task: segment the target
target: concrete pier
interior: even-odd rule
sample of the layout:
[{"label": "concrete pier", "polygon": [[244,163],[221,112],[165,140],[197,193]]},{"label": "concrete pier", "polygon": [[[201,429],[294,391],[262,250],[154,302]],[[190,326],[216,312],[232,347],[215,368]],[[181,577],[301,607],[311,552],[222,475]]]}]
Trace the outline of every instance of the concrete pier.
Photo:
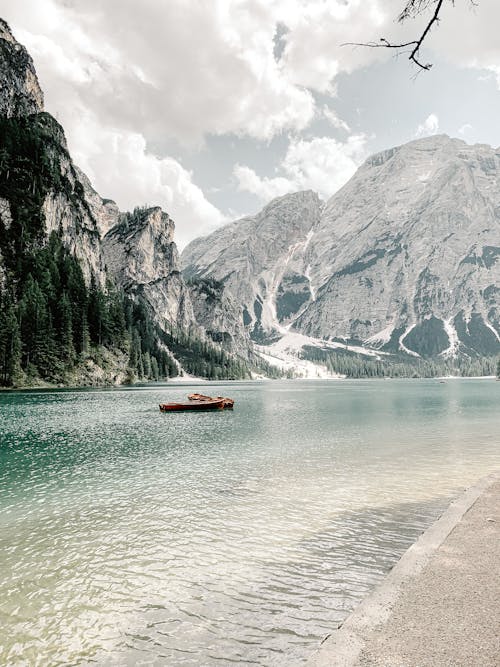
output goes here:
[{"label": "concrete pier", "polygon": [[308,667],[484,667],[498,667],[500,663],[500,472],[485,478],[458,498],[403,556],[379,587],[355,609],[339,629],[335,630],[308,662]]}]

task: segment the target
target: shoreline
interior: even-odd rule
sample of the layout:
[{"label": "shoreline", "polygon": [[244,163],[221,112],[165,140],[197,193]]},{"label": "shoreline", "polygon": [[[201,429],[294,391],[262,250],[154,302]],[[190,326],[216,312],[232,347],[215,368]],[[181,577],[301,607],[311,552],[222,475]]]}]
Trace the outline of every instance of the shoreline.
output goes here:
[{"label": "shoreline", "polygon": [[[306,662],[307,667],[346,667],[383,665],[389,667],[411,663],[401,656],[401,642],[405,643],[423,658],[422,665],[461,664],[467,663],[438,662],[438,652],[446,652],[439,642],[444,646],[456,646],[455,638],[442,635],[452,634],[455,618],[465,611],[461,606],[453,617],[453,611],[449,612],[450,618],[446,618],[446,610],[440,610],[432,604],[432,596],[437,587],[436,582],[444,588],[445,605],[456,599],[455,592],[462,585],[455,580],[466,569],[463,562],[467,560],[462,554],[462,563],[452,549],[453,534],[461,528],[469,531],[456,538],[466,552],[472,535],[478,532],[478,525],[464,526],[466,515],[471,525],[471,511],[495,488],[500,484],[500,470],[496,469],[467,489],[451,503],[441,516],[409,548],[383,580],[351,613],[338,628],[325,638],[317,650]],[[418,627],[415,611],[442,630],[429,663],[425,661],[426,652],[430,651],[425,630]],[[433,575],[432,568],[440,565],[440,559],[453,569],[450,582],[440,573]],[[481,584],[485,585],[484,578],[476,574],[479,592],[475,596],[480,598]],[[487,517],[486,522],[495,529],[495,519]],[[469,634],[473,634],[477,627],[468,627]],[[472,624],[470,618],[466,618],[465,624]],[[412,643],[412,633],[418,638]],[[439,618],[433,623],[436,613]],[[421,642],[425,636],[425,647]]]},{"label": "shoreline", "polygon": [[279,378],[258,377],[245,379],[227,380],[214,380],[200,377],[182,376],[147,383],[143,382],[114,384],[116,383],[69,385],[45,383],[34,385],[11,387],[0,387],[0,392],[15,392],[39,390],[45,390],[110,389],[136,388],[168,385],[173,384],[208,384],[213,383],[226,384],[245,382],[251,383],[264,381],[275,382],[283,381],[290,382],[318,382],[325,381],[329,382],[348,381],[364,382],[383,381],[414,381],[425,380],[438,382],[450,380],[500,380],[498,376],[489,375],[485,376],[461,376],[411,377],[391,377],[387,376],[375,377],[313,377]]}]

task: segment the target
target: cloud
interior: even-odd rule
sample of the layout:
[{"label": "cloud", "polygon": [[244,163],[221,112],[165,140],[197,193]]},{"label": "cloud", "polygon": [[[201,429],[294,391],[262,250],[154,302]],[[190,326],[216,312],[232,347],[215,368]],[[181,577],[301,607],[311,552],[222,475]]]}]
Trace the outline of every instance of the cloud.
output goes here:
[{"label": "cloud", "polygon": [[[176,224],[175,239],[180,248],[196,237],[207,233],[226,220],[222,213],[208,201],[200,188],[193,183],[192,174],[177,161],[170,157],[159,158],[147,152],[145,139],[141,134],[117,129],[103,128],[93,115],[82,111],[79,125],[73,134],[70,148],[75,161],[89,177],[94,186],[101,195],[115,199],[122,210],[130,210],[140,204],[159,205],[170,214]],[[89,136],[94,143],[89,147]]]},{"label": "cloud", "polygon": [[[417,21],[401,26],[394,22],[397,11],[392,0],[200,0],[105,0],[3,0],[2,13],[32,54],[45,94],[47,110],[55,115],[66,129],[69,145],[84,168],[91,171],[96,188],[125,207],[144,201],[165,205],[176,218],[180,239],[223,217],[196,185],[194,176],[169,155],[155,156],[148,151],[148,146],[187,145],[192,157],[208,135],[235,136],[267,141],[279,135],[294,136],[284,162],[275,177],[263,177],[241,164],[234,170],[240,188],[266,199],[289,188],[312,187],[328,196],[358,164],[349,142],[337,143],[324,136],[308,142],[299,137],[321,113],[334,129],[349,133],[349,127],[327,106],[316,102],[324,95],[335,95],[338,76],[394,56],[388,50],[341,46],[345,42],[364,42],[384,37],[400,41],[413,36],[422,22]],[[462,67],[479,67],[500,79],[500,47],[496,27],[500,19],[500,4],[495,0],[482,0],[476,10],[468,11],[469,3],[445,3],[443,19],[428,39],[428,48]],[[135,164],[145,170],[145,175],[132,168]],[[423,123],[423,132],[434,131]],[[182,190],[174,197],[174,185]]]},{"label": "cloud", "polygon": [[204,3],[193,0],[148,1],[139,3],[134,0],[107,0],[104,8],[101,0],[73,1],[37,0],[37,8],[32,13],[27,0],[7,0],[7,14],[19,36],[33,55],[43,86],[47,91],[48,110],[61,109],[76,98],[97,114],[103,124],[113,124],[145,135],[148,140],[159,134],[189,144],[201,142],[206,134],[242,133],[260,139],[267,139],[284,130],[301,131],[314,117],[314,100],[310,91],[292,81],[288,71],[276,61],[273,51],[276,26],[276,15],[264,0],[233,2],[218,0]]},{"label": "cloud", "polygon": [[324,198],[328,198],[346,183],[366,156],[366,138],[362,135],[353,135],[345,142],[340,142],[330,137],[317,137],[309,141],[297,139],[291,141],[279,170],[284,174],[273,178],[259,176],[249,166],[237,165],[234,170],[239,189],[253,193],[264,202],[281,195],[298,190],[311,189],[317,192]]},{"label": "cloud", "polygon": [[[39,0],[3,0],[3,12],[33,54],[46,95],[48,109],[63,114],[76,97],[105,123],[144,134],[148,142],[161,136],[187,143],[202,142],[205,135],[233,133],[267,140],[284,131],[301,132],[315,117],[314,93],[334,94],[337,76],[393,56],[394,52],[383,49],[343,46],[344,42],[366,42],[383,36],[398,42],[417,35],[423,20],[410,21],[401,26],[395,22],[397,8],[388,0],[213,0],[204,3],[197,0],[146,0],[138,4],[135,0]],[[500,79],[500,48],[496,28],[500,19],[500,4],[495,0],[484,0],[471,11],[469,3],[445,4],[441,24],[431,32],[426,45],[457,64],[487,68]]]},{"label": "cloud", "polygon": [[454,64],[461,66],[488,70],[495,74],[500,89],[500,42],[498,38],[498,26],[500,22],[500,3],[496,0],[482,0],[477,3],[470,2],[458,3],[454,6],[450,3],[445,3],[442,12],[442,19],[437,29],[432,32],[428,41],[428,47]]},{"label": "cloud", "polygon": [[351,131],[349,125],[336,114],[336,112],[327,105],[324,105],[322,109],[322,114],[329,122],[335,129],[340,129],[349,132]]},{"label": "cloud", "polygon": [[416,132],[416,137],[422,137],[436,134],[439,129],[439,121],[438,117],[435,113],[431,113],[422,124],[419,125]]},{"label": "cloud", "polygon": [[239,190],[249,192],[256,195],[262,201],[267,202],[275,198],[301,188],[295,188],[291,180],[285,177],[277,177],[273,178],[265,177],[260,177],[254,170],[247,166],[237,164],[234,169],[234,175],[237,180]]},{"label": "cloud", "polygon": [[304,86],[318,92],[334,94],[335,90],[334,80],[340,72],[348,73],[376,61],[387,59],[390,55],[383,49],[372,49],[361,47],[344,46],[345,43],[363,43],[380,37],[379,32],[392,31],[393,13],[394,9],[382,0],[331,0],[327,3],[323,0],[301,0],[289,1],[277,2],[281,10],[280,17],[282,21],[288,28],[285,47],[282,56],[282,64],[295,84]]},{"label": "cloud", "polygon": [[460,136],[466,136],[472,129],[473,131],[473,127],[471,124],[467,123],[463,125],[458,129],[458,134],[462,135]]},{"label": "cloud", "polygon": [[93,111],[103,123],[142,133],[149,142],[159,135],[191,145],[200,143],[207,134],[237,134],[267,140],[284,131],[301,132],[313,120],[316,110],[313,92],[333,92],[336,76],[390,56],[382,49],[342,47],[344,41],[366,41],[392,24],[394,16],[384,9],[384,0],[215,0],[206,3],[195,0],[149,0],[139,3],[134,0],[39,0],[4,0],[3,13],[34,57],[46,96],[47,108],[65,115],[65,108],[77,100]]},{"label": "cloud", "polygon": [[[247,136],[265,141],[280,133],[303,131],[317,114],[311,89],[324,90],[331,85],[336,72],[365,63],[367,55],[354,54],[348,49],[341,50],[331,69],[332,45],[326,34],[330,31],[337,54],[341,34],[353,19],[367,27],[378,11],[378,1],[368,0],[365,13],[360,0],[353,0],[349,6],[339,0],[324,4],[323,0],[214,0],[208,4],[192,0],[155,1],[109,0],[104,4],[99,0],[36,0],[4,0],[4,16],[10,21],[15,33],[32,54],[45,95],[46,107],[64,126],[75,161],[87,172],[97,190],[126,209],[145,202],[164,206],[177,222],[176,238],[182,244],[223,220],[224,216],[207,198],[181,163],[168,155],[158,157],[148,152],[148,144],[180,142],[195,148],[210,134]],[[342,150],[335,142],[320,138],[311,143],[294,139],[285,158],[283,177],[262,178],[243,165],[235,170],[241,189],[258,192],[261,199],[269,199],[290,189],[312,187],[321,191],[335,189],[339,175],[354,170],[348,143]],[[330,109],[327,113],[329,121],[338,128],[348,130]],[[308,65],[300,61],[306,48]],[[276,34],[282,42],[276,53]],[[305,155],[309,146],[316,155]]]}]

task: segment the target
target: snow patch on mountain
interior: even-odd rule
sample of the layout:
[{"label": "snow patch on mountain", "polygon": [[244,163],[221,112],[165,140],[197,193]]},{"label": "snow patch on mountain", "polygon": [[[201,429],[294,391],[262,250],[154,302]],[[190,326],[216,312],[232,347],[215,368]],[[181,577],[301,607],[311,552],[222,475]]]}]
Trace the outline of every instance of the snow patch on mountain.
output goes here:
[{"label": "snow patch on mountain", "polygon": [[440,356],[445,357],[455,357],[457,356],[460,343],[457,331],[453,323],[453,318],[448,319],[443,321],[444,330],[448,336],[450,345],[447,349],[440,353]]},{"label": "snow patch on mountain", "polygon": [[404,345],[403,341],[408,334],[416,327],[416,323],[407,328],[404,332],[399,338],[398,342],[399,348],[407,354],[415,357],[420,358],[420,355],[416,352],[408,348]]}]

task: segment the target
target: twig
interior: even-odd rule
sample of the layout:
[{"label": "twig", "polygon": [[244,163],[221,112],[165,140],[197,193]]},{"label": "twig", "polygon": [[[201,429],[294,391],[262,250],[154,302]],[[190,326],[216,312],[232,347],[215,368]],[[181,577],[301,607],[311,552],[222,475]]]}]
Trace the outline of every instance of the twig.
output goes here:
[{"label": "twig", "polygon": [[[435,9],[433,15],[426,26],[419,38],[405,43],[397,44],[392,43],[382,37],[379,42],[359,43],[348,43],[342,45],[359,46],[364,46],[372,48],[378,48],[401,49],[407,47],[413,47],[409,56],[409,60],[413,61],[417,66],[423,70],[430,70],[433,63],[422,63],[419,59],[419,51],[422,45],[433,25],[439,22],[439,16],[444,0],[437,0]],[[410,1],[397,20],[402,22],[411,16],[412,3]],[[415,13],[418,13],[418,8]]]}]

